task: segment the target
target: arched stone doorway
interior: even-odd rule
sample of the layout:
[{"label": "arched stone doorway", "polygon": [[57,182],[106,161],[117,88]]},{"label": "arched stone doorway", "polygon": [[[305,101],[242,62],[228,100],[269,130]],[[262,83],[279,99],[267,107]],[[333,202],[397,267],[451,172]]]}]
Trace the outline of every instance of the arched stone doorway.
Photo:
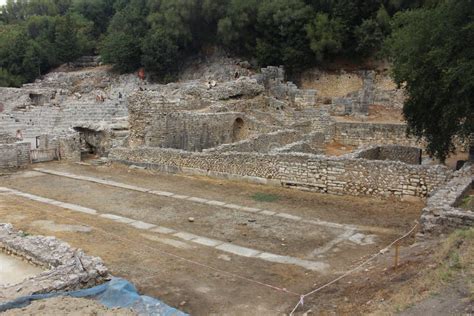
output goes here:
[{"label": "arched stone doorway", "polygon": [[233,142],[236,142],[245,139],[246,135],[245,124],[242,118],[238,117],[239,118],[236,118],[233,124],[232,134],[232,138]]}]

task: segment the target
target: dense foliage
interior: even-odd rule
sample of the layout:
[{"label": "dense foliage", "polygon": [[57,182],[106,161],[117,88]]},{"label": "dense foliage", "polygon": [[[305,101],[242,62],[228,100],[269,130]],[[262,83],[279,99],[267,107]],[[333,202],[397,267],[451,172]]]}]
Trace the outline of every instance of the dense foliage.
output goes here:
[{"label": "dense foliage", "polygon": [[474,0],[446,0],[435,6],[411,11],[396,15],[393,22],[394,31],[387,42],[393,64],[393,71],[395,82],[405,85],[409,97],[404,106],[404,114],[408,124],[410,133],[419,137],[424,137],[428,142],[428,152],[443,161],[449,153],[454,150],[454,142],[455,138],[467,141],[474,132]]},{"label": "dense foliage", "polygon": [[104,62],[112,64],[119,72],[130,72],[142,67],[155,79],[165,81],[171,79],[187,57],[216,46],[226,49],[229,53],[247,58],[257,65],[283,65],[292,73],[339,56],[352,59],[368,57],[379,51],[384,43],[394,66],[394,77],[397,83],[406,86],[408,97],[404,110],[411,134],[428,139],[428,151],[442,160],[453,150],[454,137],[467,138],[474,132],[473,112],[474,74],[474,0],[7,0],[7,4],[0,8],[0,86],[18,86],[34,79],[54,66],[71,61],[84,54],[100,53]]},{"label": "dense foliage", "polygon": [[105,62],[113,64],[118,71],[129,72],[143,66],[157,79],[165,80],[177,71],[185,58],[211,46],[223,47],[231,53],[248,58],[260,65],[285,65],[289,71],[297,71],[336,56],[346,56],[352,58],[364,57],[378,51],[384,39],[390,32],[390,18],[397,12],[422,5],[416,1],[408,0],[9,0],[0,12],[0,85],[16,86],[32,80],[52,67],[72,60],[83,54],[100,53]]},{"label": "dense foliage", "polygon": [[7,4],[1,9],[0,20],[0,86],[17,86],[32,80],[52,67],[72,60],[83,54],[92,52],[96,44],[96,39],[93,33],[95,27],[94,22],[86,18],[78,11],[71,11],[71,0],[46,0],[30,1],[22,0],[18,1],[8,0]]}]

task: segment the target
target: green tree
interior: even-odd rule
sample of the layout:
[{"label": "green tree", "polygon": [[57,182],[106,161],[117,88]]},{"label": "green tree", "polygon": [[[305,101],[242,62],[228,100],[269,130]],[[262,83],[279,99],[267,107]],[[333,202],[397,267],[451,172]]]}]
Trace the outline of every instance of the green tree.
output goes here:
[{"label": "green tree", "polygon": [[5,69],[4,68],[0,68],[0,87],[20,87],[24,79],[18,76],[15,76],[10,73]]},{"label": "green tree", "polygon": [[339,53],[341,51],[345,36],[345,28],[341,19],[337,18],[331,19],[326,13],[318,13],[312,22],[307,25],[306,28],[307,35],[310,43],[310,47],[318,61],[322,61],[325,57]]},{"label": "green tree", "polygon": [[41,16],[31,16],[26,22],[26,30],[28,37],[34,41],[38,45],[37,50],[39,56],[41,72],[45,72],[51,67],[58,65],[59,63],[57,56],[57,52],[54,43],[55,42],[57,17]]},{"label": "green tree", "polygon": [[120,72],[131,72],[135,70],[140,66],[141,52],[139,40],[131,34],[120,31],[108,34],[101,45],[101,52],[102,60],[106,63],[113,64],[115,69]]},{"label": "green tree", "polygon": [[108,23],[115,13],[114,8],[114,0],[74,0],[72,4],[72,11],[86,18],[94,23],[94,33],[96,37],[103,33],[107,30]]},{"label": "green tree", "polygon": [[24,55],[28,48],[28,38],[24,29],[24,28],[19,25],[7,25],[0,28],[0,68],[4,69],[3,73],[6,73],[13,77],[18,78],[14,81],[22,83],[26,81],[27,73],[29,73],[31,69],[23,69],[23,63]]},{"label": "green tree", "polygon": [[228,49],[238,54],[249,55],[253,55],[255,50],[256,42],[255,23],[256,25],[257,16],[258,0],[230,0],[226,8],[225,16],[218,21],[217,32],[219,43]]},{"label": "green tree", "polygon": [[289,72],[297,71],[311,63],[311,52],[306,35],[305,29],[311,18],[312,12],[310,7],[300,0],[265,0],[260,3],[258,10],[256,29],[257,33],[256,56],[261,65],[285,65]]},{"label": "green tree", "polygon": [[394,30],[387,43],[391,59],[393,63],[393,78],[400,85],[404,85],[408,95],[403,111],[408,124],[408,133],[424,138],[428,141],[427,152],[444,161],[448,154],[454,150],[453,142],[456,137],[467,139],[474,131],[474,8],[473,0],[447,0],[441,2],[433,8],[409,11],[396,15],[393,24]]},{"label": "green tree", "polygon": [[162,0],[150,6],[150,14],[147,19],[150,25],[150,29],[147,33],[142,42],[142,63],[145,67],[148,73],[152,73],[152,78],[162,81],[169,81],[179,69],[185,56],[192,51],[198,51],[204,43],[208,29],[202,25],[201,10],[198,1],[192,0]]},{"label": "green tree", "polygon": [[179,68],[179,62],[182,58],[182,52],[177,44],[177,41],[172,34],[168,33],[165,29],[157,27],[149,31],[149,32],[142,42],[142,58],[141,60],[147,71],[153,74],[153,77],[160,81],[166,82],[173,78],[173,76]]},{"label": "green tree", "polygon": [[130,72],[136,70],[141,64],[141,41],[144,37],[148,29],[148,24],[146,20],[149,10],[145,0],[133,0],[126,4],[124,8],[117,12],[112,19],[109,25],[107,33],[100,45],[100,52],[103,62],[113,64],[115,69],[121,72]]},{"label": "green tree", "polygon": [[81,55],[81,49],[79,45],[77,34],[77,29],[73,19],[70,15],[58,18],[56,25],[55,32],[55,48],[57,56],[59,62],[68,62],[73,60]]},{"label": "green tree", "polygon": [[380,49],[386,37],[390,31],[390,17],[383,4],[378,11],[374,18],[369,19],[365,19],[360,25],[355,28],[354,33],[356,39],[357,45],[355,49],[361,56],[367,56],[372,54]]}]

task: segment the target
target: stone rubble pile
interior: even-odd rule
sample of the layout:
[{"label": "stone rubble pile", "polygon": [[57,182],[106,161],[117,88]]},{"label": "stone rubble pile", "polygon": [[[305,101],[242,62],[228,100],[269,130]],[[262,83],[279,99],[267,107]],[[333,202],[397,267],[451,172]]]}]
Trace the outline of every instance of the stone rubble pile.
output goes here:
[{"label": "stone rubble pile", "polygon": [[10,300],[17,297],[34,294],[46,293],[56,291],[63,291],[74,290],[91,287],[102,283],[111,278],[107,268],[100,258],[86,255],[82,250],[73,248],[66,243],[61,241],[54,237],[36,236],[29,236],[20,231],[14,229],[11,224],[0,224],[0,251],[16,256],[33,264],[48,270],[35,276],[25,279],[22,283],[12,285],[0,286],[0,302]]}]

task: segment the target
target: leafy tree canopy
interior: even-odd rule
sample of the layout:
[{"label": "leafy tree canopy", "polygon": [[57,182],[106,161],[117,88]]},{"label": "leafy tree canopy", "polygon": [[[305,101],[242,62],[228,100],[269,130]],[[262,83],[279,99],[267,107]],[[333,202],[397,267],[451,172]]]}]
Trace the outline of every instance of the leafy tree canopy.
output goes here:
[{"label": "leafy tree canopy", "polygon": [[474,132],[474,2],[470,0],[445,0],[434,6],[397,14],[393,21],[393,33],[387,41],[387,47],[393,63],[393,77],[398,84],[405,86],[408,96],[403,109],[409,128],[409,133],[427,140],[429,153],[444,161],[448,154],[454,150],[454,142],[456,137],[467,140]]},{"label": "leafy tree canopy", "polygon": [[[4,70],[2,76],[13,76],[10,85],[26,82],[60,63],[70,61],[79,55],[100,52],[105,62],[113,64],[118,71],[127,72],[145,66],[153,77],[160,80],[172,77],[186,57],[204,50],[211,46],[220,46],[233,54],[248,58],[262,66],[272,64],[283,65],[291,72],[296,72],[338,56],[349,58],[367,57],[378,52],[382,43],[391,31],[390,22],[395,13],[422,7],[431,8],[441,0],[217,0],[7,0],[7,4],[0,9],[0,32],[6,32],[18,39],[16,45],[24,47],[21,54],[14,57],[14,49],[0,62]],[[17,26],[23,35],[19,36],[10,26]]]}]

